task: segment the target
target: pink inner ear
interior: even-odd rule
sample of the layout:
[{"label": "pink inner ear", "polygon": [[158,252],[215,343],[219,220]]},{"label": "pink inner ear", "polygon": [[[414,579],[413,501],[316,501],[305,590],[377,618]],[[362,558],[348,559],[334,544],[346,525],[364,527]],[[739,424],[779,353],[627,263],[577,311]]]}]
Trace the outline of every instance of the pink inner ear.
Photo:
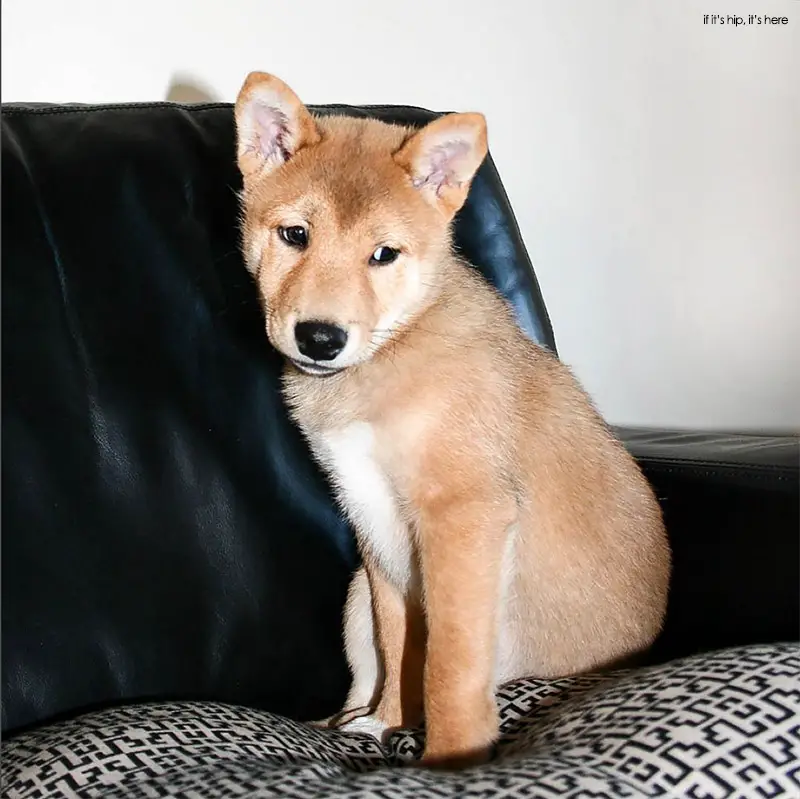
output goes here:
[{"label": "pink inner ear", "polygon": [[261,154],[266,161],[276,158],[285,161],[288,156],[287,138],[289,130],[289,123],[285,114],[278,107],[257,104],[253,111],[253,120]]},{"label": "pink inner ear", "polygon": [[462,182],[460,172],[460,161],[470,152],[470,146],[466,141],[456,139],[437,144],[426,153],[420,174],[414,182],[418,187],[427,184],[434,186],[438,192],[443,185],[457,185]]}]

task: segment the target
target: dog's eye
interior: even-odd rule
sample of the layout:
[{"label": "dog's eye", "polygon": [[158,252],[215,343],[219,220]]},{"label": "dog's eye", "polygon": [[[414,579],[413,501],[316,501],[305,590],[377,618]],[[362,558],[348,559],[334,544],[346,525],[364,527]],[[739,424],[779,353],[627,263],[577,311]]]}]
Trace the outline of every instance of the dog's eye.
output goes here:
[{"label": "dog's eye", "polygon": [[301,226],[291,226],[289,227],[281,227],[278,229],[281,239],[291,246],[301,248],[307,247],[308,241],[308,234],[306,229]]},{"label": "dog's eye", "polygon": [[386,265],[395,261],[399,254],[398,250],[389,247],[383,246],[376,249],[373,253],[370,259],[370,265]]}]

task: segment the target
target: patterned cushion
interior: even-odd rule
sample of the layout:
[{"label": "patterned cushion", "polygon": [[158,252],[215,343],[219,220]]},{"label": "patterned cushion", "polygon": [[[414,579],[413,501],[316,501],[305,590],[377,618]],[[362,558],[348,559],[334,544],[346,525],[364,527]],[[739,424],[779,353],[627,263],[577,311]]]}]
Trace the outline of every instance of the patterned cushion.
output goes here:
[{"label": "patterned cushion", "polygon": [[800,644],[783,644],[722,651],[643,670],[550,681],[521,680],[499,691],[504,733],[494,762],[462,772],[432,772],[409,765],[420,750],[421,738],[418,732],[397,732],[385,748],[365,735],[320,730],[261,711],[219,704],[189,702],[128,706],[95,713],[19,735],[3,744],[2,795],[11,799],[38,799],[42,797],[101,797],[105,799],[175,797],[206,799],[225,797],[405,797],[422,799],[457,796],[595,799],[602,797],[800,797]]}]

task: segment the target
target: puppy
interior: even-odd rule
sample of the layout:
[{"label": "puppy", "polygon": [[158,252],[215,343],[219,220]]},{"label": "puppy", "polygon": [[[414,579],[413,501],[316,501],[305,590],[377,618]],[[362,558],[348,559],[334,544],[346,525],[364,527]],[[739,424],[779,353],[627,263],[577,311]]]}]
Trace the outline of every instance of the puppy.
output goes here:
[{"label": "puppy", "polygon": [[426,722],[425,764],[458,766],[485,760],[499,734],[494,688],[519,676],[559,677],[613,665],[649,647],[663,624],[671,560],[658,503],[638,467],[607,427],[567,367],[522,334],[507,303],[452,249],[451,224],[487,151],[486,123],[478,113],[449,114],[417,129],[346,117],[315,117],[281,80],[261,72],[247,77],[235,104],[238,162],[243,178],[243,252],[264,304],[268,339],[285,357],[284,393],[288,409],[331,481],[356,534],[363,563],[352,579],[344,619],[345,648],[353,680],[344,710],[329,723],[382,735],[394,728]]}]

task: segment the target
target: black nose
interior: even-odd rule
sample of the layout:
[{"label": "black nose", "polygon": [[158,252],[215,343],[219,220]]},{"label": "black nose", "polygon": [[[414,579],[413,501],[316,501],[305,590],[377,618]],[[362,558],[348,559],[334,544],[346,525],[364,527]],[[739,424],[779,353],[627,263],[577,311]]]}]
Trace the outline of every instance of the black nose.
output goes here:
[{"label": "black nose", "polygon": [[300,353],[316,361],[331,361],[344,349],[347,339],[347,331],[335,325],[319,321],[306,321],[297,323],[295,327],[295,337]]}]

